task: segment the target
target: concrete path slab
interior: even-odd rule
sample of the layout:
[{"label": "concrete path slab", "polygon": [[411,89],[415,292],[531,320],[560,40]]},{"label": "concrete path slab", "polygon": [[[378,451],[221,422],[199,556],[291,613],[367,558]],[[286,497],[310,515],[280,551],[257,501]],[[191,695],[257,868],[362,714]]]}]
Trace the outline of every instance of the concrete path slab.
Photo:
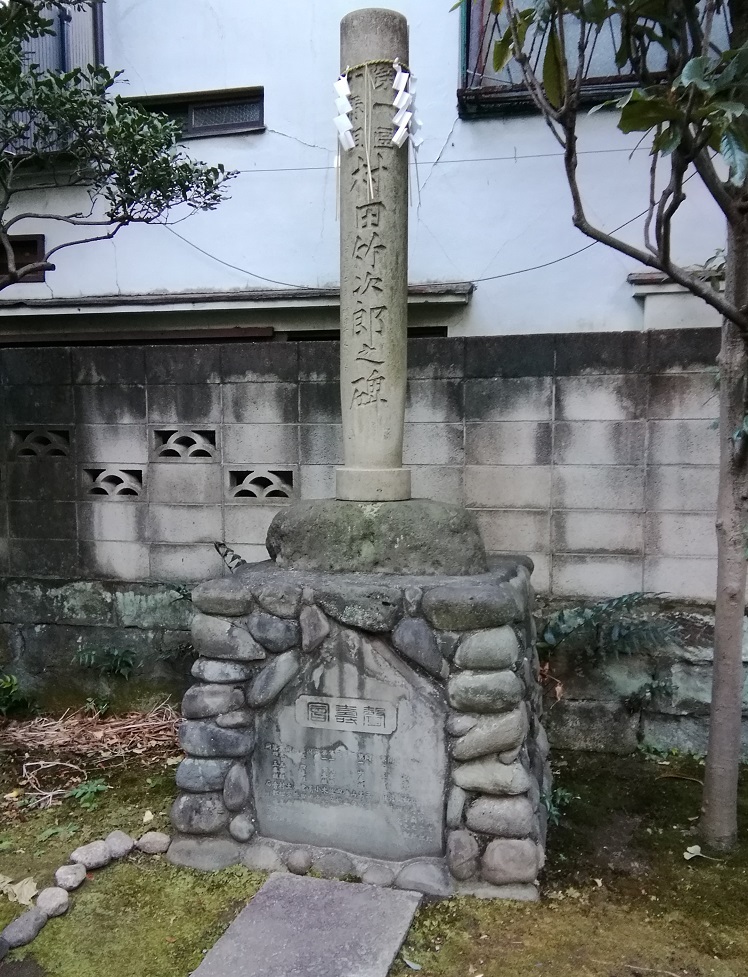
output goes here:
[{"label": "concrete path slab", "polygon": [[421,898],[417,893],[387,889],[366,885],[279,874],[270,877],[250,903],[243,909],[193,973],[193,977],[385,977],[406,935]]}]

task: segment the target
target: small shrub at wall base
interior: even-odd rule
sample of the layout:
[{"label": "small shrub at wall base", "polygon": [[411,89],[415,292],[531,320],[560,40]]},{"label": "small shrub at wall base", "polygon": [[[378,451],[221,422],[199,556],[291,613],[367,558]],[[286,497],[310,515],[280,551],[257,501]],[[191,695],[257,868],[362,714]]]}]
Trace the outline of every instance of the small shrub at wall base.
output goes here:
[{"label": "small shrub at wall base", "polygon": [[13,713],[17,713],[33,711],[35,707],[33,700],[19,688],[19,684],[16,676],[9,674],[0,674],[0,716],[5,717]]},{"label": "small shrub at wall base", "polygon": [[100,674],[118,677],[129,680],[137,664],[135,653],[128,649],[107,648],[103,649],[82,649],[75,655],[75,662],[84,667],[98,670]]},{"label": "small shrub at wall base", "polygon": [[82,808],[89,810],[95,809],[97,805],[96,799],[98,795],[110,789],[102,777],[89,781],[85,781],[68,791],[65,796],[77,800]]}]

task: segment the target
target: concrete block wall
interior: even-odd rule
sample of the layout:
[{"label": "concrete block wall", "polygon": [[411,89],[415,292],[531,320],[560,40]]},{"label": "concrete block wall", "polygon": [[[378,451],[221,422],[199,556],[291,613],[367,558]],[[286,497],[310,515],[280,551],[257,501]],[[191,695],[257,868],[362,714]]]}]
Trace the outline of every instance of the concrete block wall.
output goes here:
[{"label": "concrete block wall", "polygon": [[[265,558],[264,537],[272,515],[295,498],[331,497],[342,450],[338,397],[338,344],[331,341],[302,341],[142,346],[17,347],[0,350],[0,574],[13,577],[86,578],[131,581],[191,582],[225,572],[212,541],[223,540],[251,561]],[[636,590],[666,591],[681,598],[713,599],[716,573],[713,523],[717,481],[717,398],[714,384],[718,329],[615,333],[423,339],[410,340],[405,452],[416,495],[465,504],[476,511],[489,552],[529,554],[535,560],[535,588],[561,596],[611,595]]]}]

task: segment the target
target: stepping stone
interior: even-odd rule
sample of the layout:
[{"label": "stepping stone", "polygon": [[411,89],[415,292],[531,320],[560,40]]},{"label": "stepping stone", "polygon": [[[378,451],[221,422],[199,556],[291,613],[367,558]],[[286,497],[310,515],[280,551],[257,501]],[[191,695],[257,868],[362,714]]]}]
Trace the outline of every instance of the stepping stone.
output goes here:
[{"label": "stepping stone", "polygon": [[252,900],[239,914],[194,972],[192,977],[353,977],[385,977],[406,936],[421,897],[419,893],[286,874],[271,876]]}]

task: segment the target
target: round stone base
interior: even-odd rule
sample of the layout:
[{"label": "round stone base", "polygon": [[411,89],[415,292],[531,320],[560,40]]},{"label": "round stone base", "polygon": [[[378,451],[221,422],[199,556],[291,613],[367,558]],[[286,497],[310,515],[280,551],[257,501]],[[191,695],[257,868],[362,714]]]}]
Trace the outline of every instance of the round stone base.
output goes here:
[{"label": "round stone base", "polygon": [[336,470],[336,496],[338,500],[379,502],[386,501],[403,501],[411,498],[411,473],[409,469],[400,468],[388,469],[361,469],[344,467]]},{"label": "round stone base", "polygon": [[396,502],[362,502],[338,500],[312,500],[300,502],[278,513],[269,527],[266,545],[270,555],[280,568],[341,573],[393,573],[423,575],[468,575],[487,572],[488,566],[485,550],[474,515],[463,507],[426,500],[411,500]]}]

